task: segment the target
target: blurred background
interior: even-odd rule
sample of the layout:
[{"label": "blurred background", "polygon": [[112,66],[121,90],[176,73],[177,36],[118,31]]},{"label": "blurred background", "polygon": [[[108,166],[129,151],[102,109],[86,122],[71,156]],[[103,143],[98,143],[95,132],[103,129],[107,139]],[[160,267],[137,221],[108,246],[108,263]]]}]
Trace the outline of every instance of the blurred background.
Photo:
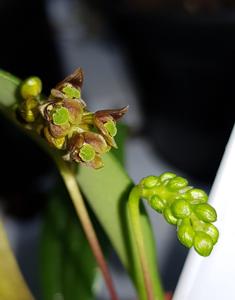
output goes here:
[{"label": "blurred background", "polygon": [[[209,191],[214,178],[234,121],[233,103],[235,98],[234,80],[235,54],[235,6],[233,0],[120,0],[116,2],[104,0],[56,0],[34,1],[0,0],[0,27],[1,32],[0,67],[22,78],[35,74],[43,79],[45,94],[59,81],[78,67],[82,67],[85,73],[83,96],[91,110],[107,108],[117,108],[129,104],[130,108],[125,120],[129,128],[129,135],[126,144],[126,165],[128,172],[136,183],[144,176],[170,170],[188,178],[191,183]],[[25,276],[35,294],[40,295],[37,274],[38,267],[37,258],[41,219],[40,214],[46,202],[45,194],[53,183],[55,171],[49,161],[34,145],[18,136],[1,120],[3,140],[10,145],[9,149],[1,149],[1,157],[11,156],[18,169],[13,176],[8,163],[3,164],[4,172],[0,193],[1,205],[4,209],[7,227],[14,248]],[[166,290],[174,290],[187,252],[176,240],[175,229],[165,223],[160,216],[150,212],[152,222],[155,229],[160,269]],[[135,298],[133,289],[114,253],[109,260],[118,289],[122,300]],[[104,286],[100,291],[99,299],[108,299]],[[14,191],[10,187],[13,179],[18,178]],[[30,149],[31,155],[24,155],[26,149]]]}]

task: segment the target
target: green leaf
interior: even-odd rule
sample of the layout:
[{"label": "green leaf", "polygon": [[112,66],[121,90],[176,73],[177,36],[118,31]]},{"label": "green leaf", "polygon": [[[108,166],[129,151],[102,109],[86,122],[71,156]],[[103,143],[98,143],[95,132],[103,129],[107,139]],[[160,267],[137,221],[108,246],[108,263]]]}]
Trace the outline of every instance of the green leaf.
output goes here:
[{"label": "green leaf", "polygon": [[63,189],[58,189],[51,195],[44,219],[41,243],[41,276],[44,300],[50,300],[60,296],[61,299],[72,300],[77,299],[90,300],[94,299],[94,284],[98,274],[96,261],[91,251],[78,219],[75,213],[70,200]]},{"label": "green leaf", "polygon": [[20,80],[9,73],[1,70],[0,68],[0,105],[6,107],[8,107],[12,106],[18,101],[19,97],[19,90],[18,88],[20,84]]},{"label": "green leaf", "polygon": [[[107,153],[103,158],[105,167],[99,170],[95,170],[87,167],[80,167],[77,176],[79,184],[88,202],[104,229],[119,257],[126,268],[129,272],[140,293],[144,288],[143,275],[141,271],[139,258],[137,252],[131,227],[127,209],[127,201],[130,190],[134,185],[119,163],[111,153]],[[154,293],[157,298],[158,295],[160,300],[161,294],[159,284],[159,279],[156,268],[156,254],[152,232],[148,217],[143,205],[141,205],[141,223],[143,232],[145,248],[145,252],[150,268],[150,272],[153,284],[154,284]],[[140,297],[140,299],[146,299],[146,295],[143,293]]]},{"label": "green leaf", "polygon": [[18,265],[14,255],[11,249],[2,221],[0,219],[0,300],[32,300],[34,299],[21,273]]},{"label": "green leaf", "polygon": [[[139,299],[146,300],[147,298],[144,285],[143,275],[141,271],[139,258],[130,224],[127,208],[127,202],[129,193],[133,185],[132,181],[115,158],[111,153],[107,153],[104,157],[104,163],[105,167],[99,170],[95,170],[85,167],[80,167],[78,171],[77,178],[80,187],[85,195],[88,202],[111,242],[113,246],[130,275],[138,290]],[[154,288],[154,295],[156,299],[163,299],[160,283],[156,266],[156,253],[153,235],[148,216],[142,204],[141,206],[141,224],[144,238],[145,252],[148,262],[150,274]],[[17,102],[16,94],[19,82],[4,72],[0,72],[0,106],[8,107]],[[7,90],[4,89],[6,84]]]}]

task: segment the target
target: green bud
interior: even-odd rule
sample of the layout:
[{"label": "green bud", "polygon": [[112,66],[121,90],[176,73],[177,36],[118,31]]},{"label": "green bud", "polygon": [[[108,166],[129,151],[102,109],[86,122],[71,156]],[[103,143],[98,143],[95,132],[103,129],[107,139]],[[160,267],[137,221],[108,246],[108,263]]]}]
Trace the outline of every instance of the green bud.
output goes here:
[{"label": "green bud", "polygon": [[162,213],[166,205],[166,202],[156,195],[154,195],[150,198],[149,202],[150,206],[155,210],[160,213]]},{"label": "green bud", "polygon": [[173,224],[173,225],[177,224],[177,219],[173,214],[170,208],[168,207],[164,209],[163,214],[165,219],[169,224]]},{"label": "green bud", "polygon": [[216,243],[218,240],[219,236],[219,232],[217,228],[212,224],[207,223],[206,225],[205,223],[204,229],[205,233],[209,235],[211,238],[213,242],[213,244],[217,244]]},{"label": "green bud", "polygon": [[104,126],[107,130],[110,135],[110,136],[114,137],[117,133],[117,130],[115,122],[110,119],[109,121],[104,124]]},{"label": "green bud", "polygon": [[26,99],[30,97],[35,97],[39,95],[41,93],[42,89],[42,84],[40,78],[36,77],[29,77],[22,83],[20,91],[21,95],[24,99]]},{"label": "green bud", "polygon": [[68,85],[66,86],[62,89],[62,90],[65,95],[69,98],[72,99],[74,98],[79,99],[81,98],[81,94],[80,90],[73,87],[69,85]]},{"label": "green bud", "polygon": [[206,222],[212,222],[216,221],[217,217],[217,214],[215,210],[210,204],[206,203],[202,204],[199,204],[194,206],[194,211],[198,218],[203,221]]},{"label": "green bud", "polygon": [[162,174],[161,174],[159,178],[161,182],[164,182],[165,181],[173,178],[176,177],[176,174],[170,172],[166,172]]},{"label": "green bud", "polygon": [[25,99],[21,104],[19,108],[20,113],[22,117],[25,121],[29,123],[34,122],[38,114],[38,110],[37,109],[38,105],[38,101],[34,98],[30,97],[30,98]]},{"label": "green bud", "polygon": [[157,176],[149,176],[144,178],[140,181],[140,185],[144,187],[145,188],[149,189],[152,188],[157,185],[157,184],[159,180]]},{"label": "green bud", "polygon": [[53,114],[52,119],[53,119],[53,123],[56,125],[65,125],[69,120],[69,113],[68,109],[64,107],[59,107],[61,108],[57,108]]},{"label": "green bud", "polygon": [[89,144],[84,144],[81,148],[79,154],[79,155],[84,162],[88,162],[93,160],[95,158],[96,152],[95,154],[95,149]]},{"label": "green bud", "polygon": [[194,247],[197,252],[202,256],[209,256],[213,248],[213,242],[211,237],[207,234],[201,231],[197,232],[196,233],[194,239]]},{"label": "green bud", "polygon": [[179,176],[173,178],[168,182],[167,186],[170,190],[175,191],[177,191],[187,186],[188,185],[188,181],[185,179],[181,177],[177,177]]},{"label": "green bud", "polygon": [[195,233],[192,227],[193,226],[187,225],[182,224],[182,225],[178,227],[177,234],[177,236],[180,242],[185,246],[189,248],[190,248],[194,245],[193,244]]},{"label": "green bud", "polygon": [[183,196],[186,200],[188,200],[191,204],[195,204],[206,203],[208,201],[208,197],[206,193],[203,190],[194,188],[186,192]]},{"label": "green bud", "polygon": [[26,111],[21,111],[21,115],[24,120],[29,123],[31,123],[35,121],[35,116],[32,110],[28,110]]},{"label": "green bud", "polygon": [[186,200],[182,199],[176,199],[171,206],[172,211],[175,217],[178,218],[184,218],[190,215],[191,213],[191,209],[190,205]]}]

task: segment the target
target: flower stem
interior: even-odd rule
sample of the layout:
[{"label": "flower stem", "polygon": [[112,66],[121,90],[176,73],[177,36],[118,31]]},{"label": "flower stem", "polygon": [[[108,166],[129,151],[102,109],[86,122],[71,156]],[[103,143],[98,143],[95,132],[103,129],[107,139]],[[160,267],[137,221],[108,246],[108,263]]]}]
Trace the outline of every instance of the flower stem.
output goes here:
[{"label": "flower stem", "polygon": [[[150,271],[150,267],[148,266],[148,262],[147,258],[145,254],[144,241],[141,227],[140,218],[139,203],[140,205],[140,191],[138,186],[135,186],[132,190],[129,196],[128,202],[128,206],[129,214],[136,244],[138,252],[140,259],[144,280],[145,288],[148,300],[158,300],[163,299],[159,296],[157,296],[153,289],[153,283],[151,279]],[[162,292],[160,289],[157,293],[161,296]]]},{"label": "flower stem", "polygon": [[110,293],[111,299],[114,300],[119,300],[113,284],[110,273],[101,248],[94,229],[86,208],[76,180],[73,172],[69,165],[65,162],[59,157],[54,157],[55,160],[61,175],[63,179],[75,208],[77,214],[79,218],[88,241],[90,245],[92,251],[100,268],[104,278],[104,280]]}]

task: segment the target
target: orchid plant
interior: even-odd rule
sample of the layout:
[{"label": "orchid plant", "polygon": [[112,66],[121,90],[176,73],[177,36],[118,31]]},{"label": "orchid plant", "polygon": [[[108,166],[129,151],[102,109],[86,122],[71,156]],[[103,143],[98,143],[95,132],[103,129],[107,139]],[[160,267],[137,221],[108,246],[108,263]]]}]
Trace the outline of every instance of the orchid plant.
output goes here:
[{"label": "orchid plant", "polygon": [[[18,129],[32,139],[50,155],[63,179],[67,194],[62,190],[60,182],[49,196],[48,207],[45,214],[41,245],[41,262],[43,299],[63,299],[67,300],[82,299],[94,299],[95,295],[94,283],[97,279],[97,264],[100,269],[112,300],[119,299],[106,262],[106,252],[101,242],[105,234],[136,287],[136,292],[139,300],[163,300],[164,294],[156,260],[156,250],[151,225],[141,199],[145,199],[147,204],[157,212],[163,215],[166,221],[176,227],[178,240],[186,247],[195,249],[200,256],[209,256],[220,235],[217,229],[212,223],[217,219],[216,211],[208,202],[208,196],[203,190],[189,186],[187,180],[170,172],[166,172],[157,176],[152,175],[144,178],[135,186],[118,160],[111,150],[118,147],[117,142],[119,131],[118,121],[128,110],[128,106],[118,109],[108,109],[90,112],[82,96],[83,72],[80,67],[52,89],[48,98],[42,94],[42,81],[37,77],[29,77],[23,81],[3,71],[0,72],[0,110],[4,116],[14,123]],[[21,274],[9,245],[2,224],[0,230],[0,243],[6,247],[0,248],[0,279],[4,284],[0,286],[0,299],[5,300],[30,300],[34,299]],[[13,293],[8,291],[13,283],[16,287]],[[69,197],[72,201],[73,209],[69,204]]]}]

